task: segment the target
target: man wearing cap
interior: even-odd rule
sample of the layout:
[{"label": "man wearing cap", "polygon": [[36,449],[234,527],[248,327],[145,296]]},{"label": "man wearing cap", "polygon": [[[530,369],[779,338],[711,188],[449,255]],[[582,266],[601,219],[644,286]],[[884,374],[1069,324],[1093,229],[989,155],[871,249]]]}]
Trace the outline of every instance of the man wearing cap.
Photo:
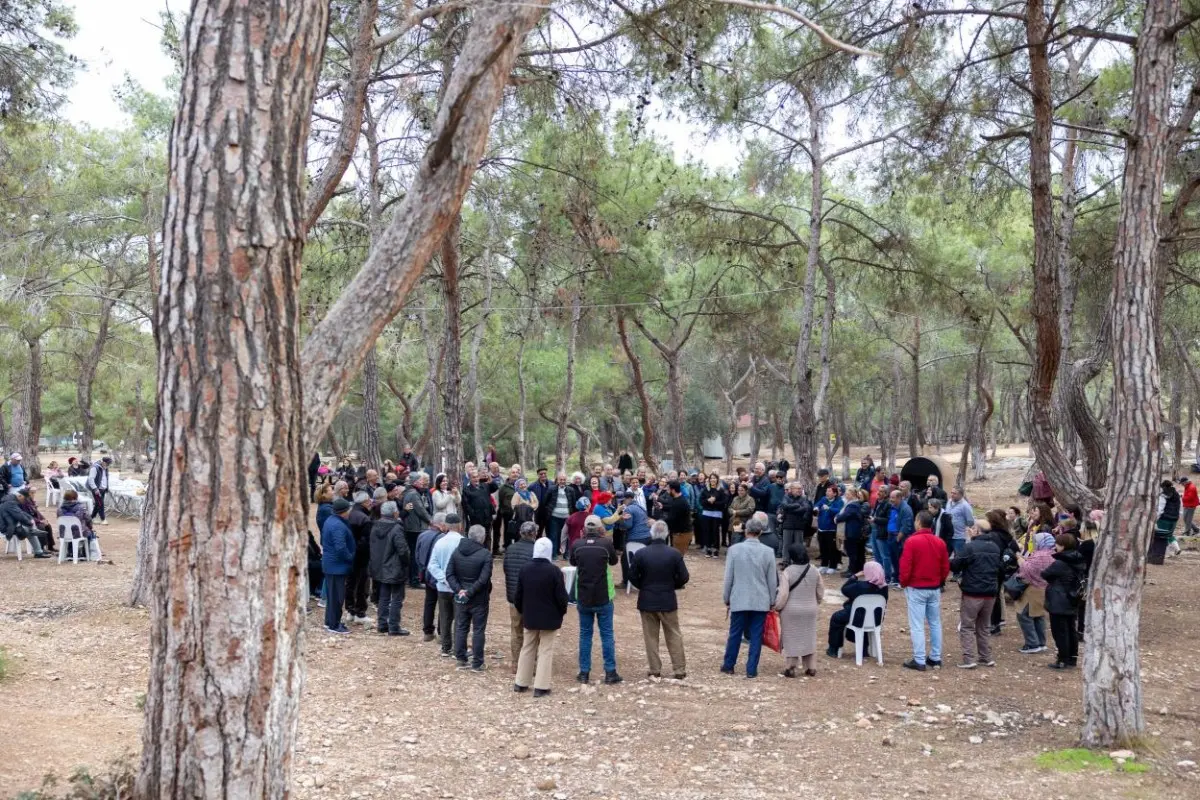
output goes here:
[{"label": "man wearing cap", "polygon": [[[467,538],[461,541],[447,563],[446,581],[454,597],[455,609],[454,644],[458,670],[470,669],[477,673],[485,670],[485,634],[490,607],[491,581],[493,566],[491,553],[487,547],[488,533],[482,526],[471,526]],[[471,633],[471,649],[467,650],[467,634]]]},{"label": "man wearing cap", "polygon": [[623,680],[617,672],[613,627],[615,590],[610,568],[618,563],[618,555],[612,542],[605,534],[603,522],[596,515],[589,515],[584,519],[583,534],[570,548],[570,564],[576,567],[577,606],[580,626],[578,683],[590,683],[590,676],[593,627],[599,625],[606,684],[618,684]]},{"label": "man wearing cap", "polygon": [[49,558],[50,554],[45,552],[33,526],[33,518],[22,509],[19,495],[12,493],[8,493],[0,501],[0,533],[9,538],[15,537],[19,540],[29,540],[36,558]]},{"label": "man wearing cap", "polygon": [[451,558],[464,538],[457,528],[453,528],[438,539],[431,551],[426,571],[429,580],[435,584],[438,594],[438,629],[440,636],[441,656],[449,658],[453,655],[453,645],[454,623],[456,612],[453,593],[447,580],[446,573]]},{"label": "man wearing cap", "polygon": [[434,623],[438,600],[437,582],[428,575],[428,566],[433,547],[451,527],[460,524],[460,519],[457,514],[447,514],[440,512],[434,515],[430,528],[419,535],[414,551],[414,561],[410,571],[417,579],[417,586],[424,588],[425,595],[422,620],[423,642],[432,642],[435,638],[435,630]]},{"label": "man wearing cap", "polygon": [[93,463],[89,471],[86,486],[92,492],[94,500],[94,506],[92,514],[92,520],[99,516],[101,524],[107,525],[104,499],[109,490],[109,468],[112,462],[112,457],[104,456],[103,458]]},{"label": "man wearing cap", "polygon": [[321,528],[322,568],[325,578],[327,596],[325,612],[325,629],[332,633],[345,634],[350,632],[342,623],[342,613],[346,590],[346,580],[355,562],[356,544],[347,522],[352,506],[348,500],[340,497],[333,500],[331,513]]},{"label": "man wearing cap", "polygon": [[373,523],[370,536],[369,574],[379,588],[379,597],[377,605],[377,631],[393,636],[406,636],[410,633],[400,625],[400,620],[410,559],[410,553],[403,525],[399,522],[399,509],[395,501],[387,501],[381,504],[379,520]]},{"label": "man wearing cap", "polygon": [[18,451],[11,454],[8,462],[0,466],[0,492],[7,494],[16,490],[27,483],[27,479],[22,456]]}]

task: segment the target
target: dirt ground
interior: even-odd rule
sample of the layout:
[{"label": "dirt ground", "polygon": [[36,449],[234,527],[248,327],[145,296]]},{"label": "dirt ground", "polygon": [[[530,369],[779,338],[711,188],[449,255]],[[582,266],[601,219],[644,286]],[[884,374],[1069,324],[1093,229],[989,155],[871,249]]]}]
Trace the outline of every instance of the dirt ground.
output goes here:
[{"label": "dirt ground", "polygon": [[[1080,725],[1080,673],[1048,671],[1049,654],[1023,656],[1011,606],[1004,634],[995,640],[996,669],[956,670],[958,589],[948,588],[942,607],[947,669],[920,674],[900,669],[910,650],[903,596],[893,594],[884,626],[884,666],[818,657],[816,678],[781,679],[782,657],[765,650],[757,681],[718,673],[727,625],[720,597],[722,562],[688,555],[692,581],[680,596],[689,675],[684,682],[648,680],[635,595],[617,597],[616,635],[621,686],[576,685],[578,617],[569,613],[556,652],[553,694],[543,700],[512,693],[508,651],[508,617],[501,577],[496,582],[488,631],[488,672],[460,673],[419,637],[388,638],[356,626],[347,638],[326,635],[315,604],[309,616],[308,660],[294,777],[298,798],[643,798],[882,797],[1195,798],[1199,795],[1200,721],[1200,630],[1194,610],[1200,603],[1200,553],[1193,549],[1151,572],[1145,598],[1142,643],[1149,742],[1136,761],[1149,769],[1139,773],[1091,768],[1081,774],[1037,766],[1038,754],[1074,746]],[[138,752],[147,667],[147,613],[123,605],[132,570],[136,532],[134,521],[120,521],[100,530],[109,565],[58,565],[51,560],[0,558],[0,644],[6,655],[9,676],[0,684],[0,798],[37,787],[46,773],[66,775],[82,764],[100,772],[111,759]],[[980,508],[1011,502],[1020,469],[1010,469],[968,490]],[[419,629],[417,598],[411,598],[402,615],[408,628]],[[595,642],[593,676],[602,675],[599,642]],[[836,606],[826,604],[820,630]]]}]

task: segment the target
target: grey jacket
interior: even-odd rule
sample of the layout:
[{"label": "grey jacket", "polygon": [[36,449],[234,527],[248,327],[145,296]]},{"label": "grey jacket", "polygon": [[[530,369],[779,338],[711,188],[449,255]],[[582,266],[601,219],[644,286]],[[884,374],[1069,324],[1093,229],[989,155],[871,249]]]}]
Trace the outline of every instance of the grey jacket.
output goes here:
[{"label": "grey jacket", "polygon": [[723,599],[731,612],[748,611],[766,612],[772,608],[776,596],[778,579],[774,550],[753,538],[748,538],[728,549],[724,578]]},{"label": "grey jacket", "polygon": [[[404,531],[412,533],[419,533],[429,528],[432,520],[427,504],[426,495],[414,487],[410,487],[404,494],[401,503],[402,514],[404,518]],[[412,509],[405,511],[405,506],[412,504]]]}]

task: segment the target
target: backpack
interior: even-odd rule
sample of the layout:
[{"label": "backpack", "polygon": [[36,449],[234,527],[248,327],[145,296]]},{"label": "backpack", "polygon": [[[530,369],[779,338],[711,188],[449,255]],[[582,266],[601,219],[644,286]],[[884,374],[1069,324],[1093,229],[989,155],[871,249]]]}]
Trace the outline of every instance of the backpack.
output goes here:
[{"label": "backpack", "polygon": [[1076,571],[1067,587],[1067,598],[1074,607],[1078,607],[1086,594],[1088,575],[1086,571]]}]

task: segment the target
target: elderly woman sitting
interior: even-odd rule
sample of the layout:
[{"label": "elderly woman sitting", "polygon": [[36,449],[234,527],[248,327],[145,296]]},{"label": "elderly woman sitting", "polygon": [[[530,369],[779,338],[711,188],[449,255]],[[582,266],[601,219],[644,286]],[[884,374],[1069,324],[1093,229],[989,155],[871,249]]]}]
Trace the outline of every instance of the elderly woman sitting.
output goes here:
[{"label": "elderly woman sitting", "polygon": [[[861,625],[864,620],[860,618],[863,610],[859,609],[859,618],[851,620],[851,611],[855,598],[864,595],[880,595],[886,600],[889,593],[883,568],[878,561],[866,562],[862,571],[846,581],[841,590],[847,599],[842,608],[831,616],[829,626],[827,655],[836,659],[844,641],[854,642],[854,632],[846,629],[849,624]],[[864,656],[870,656],[870,639],[864,642]],[[874,621],[878,625],[882,620],[878,619]]]}]

